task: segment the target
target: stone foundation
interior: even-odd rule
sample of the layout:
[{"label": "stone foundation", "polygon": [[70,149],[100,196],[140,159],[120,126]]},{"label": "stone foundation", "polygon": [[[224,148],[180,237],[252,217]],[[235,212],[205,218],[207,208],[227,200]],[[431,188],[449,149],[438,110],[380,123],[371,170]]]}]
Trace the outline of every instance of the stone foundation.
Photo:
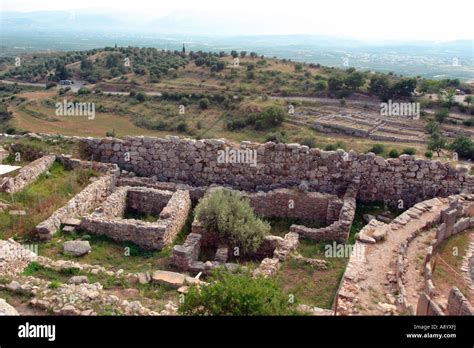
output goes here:
[{"label": "stone foundation", "polygon": [[32,162],[20,169],[17,175],[13,177],[7,177],[0,179],[0,192],[5,192],[11,194],[18,192],[22,190],[27,186],[35,181],[38,177],[49,169],[53,164],[57,156],[52,155],[48,155],[40,158]]},{"label": "stone foundation", "polygon": [[[85,233],[104,235],[116,241],[130,241],[147,250],[160,250],[173,241],[185,223],[191,207],[191,202],[188,191],[179,190],[175,192],[157,190],[149,188],[133,187],[118,187],[95,212],[85,217],[78,228]],[[124,219],[123,216],[128,207],[141,213],[152,214],[159,214],[159,219],[155,222],[149,222],[133,219]]]},{"label": "stone foundation", "polygon": [[[45,240],[50,239],[55,232],[60,228],[62,222],[69,218],[76,217],[80,217],[91,212],[95,208],[108,196],[115,185],[115,182],[119,174],[118,168],[114,165],[97,164],[95,169],[108,173],[94,181],[78,194],[70,200],[67,204],[56,211],[47,219],[36,226],[35,231],[36,236],[41,240]],[[57,157],[66,167],[71,169],[80,166],[84,167],[92,165],[94,163],[71,159],[70,157]]]},{"label": "stone foundation", "polygon": [[303,237],[317,241],[326,240],[334,240],[345,243],[348,238],[354,217],[356,208],[357,185],[352,184],[348,189],[343,199],[343,203],[339,213],[338,219],[329,226],[322,228],[310,228],[298,225],[292,225],[289,231],[297,233]]}]

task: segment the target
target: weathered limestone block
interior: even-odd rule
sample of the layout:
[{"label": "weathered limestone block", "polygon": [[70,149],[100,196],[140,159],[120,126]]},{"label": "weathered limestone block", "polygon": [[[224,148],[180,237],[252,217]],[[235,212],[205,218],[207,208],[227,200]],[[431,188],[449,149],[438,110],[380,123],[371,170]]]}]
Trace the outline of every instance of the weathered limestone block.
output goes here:
[{"label": "weathered limestone block", "polygon": [[170,262],[171,266],[184,271],[188,270],[193,262],[197,261],[199,255],[200,247],[200,243],[202,236],[201,234],[190,233],[187,237],[183,245],[176,245],[173,247],[172,254]]},{"label": "weathered limestone block", "polygon": [[151,277],[152,282],[173,287],[178,288],[184,285],[185,281],[185,277],[183,274],[172,272],[159,270],[154,272],[153,273]]},{"label": "weathered limestone block", "polygon": [[12,306],[7,303],[4,299],[0,298],[0,316],[18,316],[19,314],[17,310]]},{"label": "weathered limestone block", "polygon": [[63,252],[67,254],[69,254],[73,256],[81,256],[91,252],[91,247],[88,241],[68,241],[63,243]]}]

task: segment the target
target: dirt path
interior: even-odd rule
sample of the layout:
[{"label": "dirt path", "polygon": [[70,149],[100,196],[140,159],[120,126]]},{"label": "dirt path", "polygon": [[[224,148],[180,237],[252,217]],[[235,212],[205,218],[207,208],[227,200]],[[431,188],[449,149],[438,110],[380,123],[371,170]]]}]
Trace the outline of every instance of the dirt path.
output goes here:
[{"label": "dirt path", "polygon": [[424,286],[424,276],[421,274],[423,265],[423,261],[427,252],[427,248],[436,235],[436,229],[431,229],[427,231],[423,231],[422,233],[409,243],[407,250],[406,257],[407,259],[404,264],[405,270],[404,282],[406,293],[406,297],[407,303],[415,308],[417,304],[420,294],[423,290]]},{"label": "dirt path", "polygon": [[[399,216],[388,225],[384,224],[374,229],[378,232],[382,229],[386,229],[387,233],[384,239],[379,241],[375,244],[368,244],[358,241],[355,246],[363,248],[362,257],[352,256],[345,274],[339,294],[340,314],[384,315],[390,312],[397,313],[397,295],[396,272],[398,254],[401,244],[412,234],[434,224],[442,209],[448,206],[448,199],[435,198],[418,204]],[[413,245],[413,249],[410,253],[409,259],[416,259],[418,250],[423,249],[424,244],[429,237],[429,232],[422,232],[422,238]],[[416,292],[419,281],[415,265],[410,276],[410,283],[413,289],[412,293]]]}]

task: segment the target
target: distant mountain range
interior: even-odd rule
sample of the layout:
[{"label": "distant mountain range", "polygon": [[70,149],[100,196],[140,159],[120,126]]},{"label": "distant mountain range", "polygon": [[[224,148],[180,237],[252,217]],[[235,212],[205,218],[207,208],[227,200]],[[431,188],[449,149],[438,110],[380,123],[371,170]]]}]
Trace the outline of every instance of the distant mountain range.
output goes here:
[{"label": "distant mountain range", "polygon": [[240,50],[255,51],[261,54],[337,67],[352,66],[360,69],[395,73],[410,76],[422,76],[432,78],[458,78],[464,80],[474,80],[474,40],[442,42],[422,41],[365,41],[356,39],[315,35],[234,35],[243,29],[255,27],[256,23],[245,23],[246,19],[210,18],[185,11],[175,12],[157,19],[141,19],[132,14],[126,15],[115,13],[92,13],[81,9],[81,11],[53,11],[21,13],[17,12],[0,12],[0,36],[2,48],[1,55],[7,56],[16,55],[26,51],[51,51],[80,50],[113,45],[149,46],[167,49],[181,49],[183,43],[191,50],[221,51]]}]

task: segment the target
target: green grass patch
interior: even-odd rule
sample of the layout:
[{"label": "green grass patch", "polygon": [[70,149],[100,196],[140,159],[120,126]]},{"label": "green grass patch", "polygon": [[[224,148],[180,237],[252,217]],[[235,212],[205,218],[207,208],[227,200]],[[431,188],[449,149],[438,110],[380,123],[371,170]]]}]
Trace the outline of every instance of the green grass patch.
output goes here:
[{"label": "green grass patch", "polygon": [[26,216],[15,216],[11,215],[6,211],[0,213],[0,238],[18,237],[28,239],[32,236],[32,233],[36,225],[47,218],[56,210],[67,203],[72,197],[83,189],[90,183],[89,179],[99,174],[89,169],[84,169],[78,168],[68,172],[61,163],[55,162],[50,169],[48,173],[44,173],[33,183],[20,192],[13,194],[0,193],[0,201],[11,204],[11,210],[25,210]]},{"label": "green grass patch", "polygon": [[330,309],[347,265],[348,257],[326,257],[325,253],[326,249],[326,245],[333,245],[333,241],[323,241],[317,242],[301,238],[298,251],[304,257],[319,259],[329,262],[327,270],[317,270],[307,264],[291,259],[284,262],[277,276],[280,285],[288,295],[293,295],[301,303],[326,309]]}]

